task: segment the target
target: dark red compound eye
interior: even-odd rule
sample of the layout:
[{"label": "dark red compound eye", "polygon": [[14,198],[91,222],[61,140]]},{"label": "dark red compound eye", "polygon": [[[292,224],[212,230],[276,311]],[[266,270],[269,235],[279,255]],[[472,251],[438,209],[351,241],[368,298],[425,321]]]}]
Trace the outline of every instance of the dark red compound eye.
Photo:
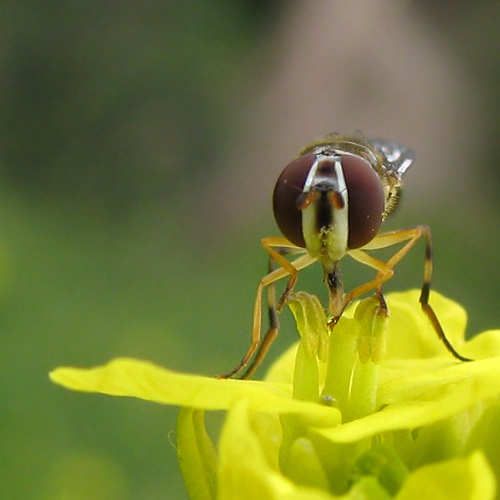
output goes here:
[{"label": "dark red compound eye", "polygon": [[306,246],[302,230],[302,213],[297,206],[297,201],[302,192],[308,174],[316,158],[315,154],[308,154],[300,157],[294,160],[283,170],[276,183],[273,195],[273,209],[275,218],[279,228],[284,236],[292,243],[303,248]]},{"label": "dark red compound eye", "polygon": [[[368,161],[354,155],[342,155],[342,166],[347,189],[349,230],[348,235],[348,249],[354,249],[362,247],[375,237],[381,225],[385,202],[383,187],[377,174]],[[302,193],[305,182],[311,168],[316,158],[315,154],[308,154],[300,157],[290,162],[278,178],[273,195],[273,208],[276,221],[283,235],[292,243],[300,247],[306,247],[302,229],[302,213],[298,206],[298,200]]]},{"label": "dark red compound eye", "polygon": [[357,156],[349,155],[342,155],[342,165],[348,193],[348,222],[349,226],[348,241],[348,249],[354,249],[362,247],[375,237],[381,225],[385,202],[385,197],[383,188],[379,177],[369,162]]}]

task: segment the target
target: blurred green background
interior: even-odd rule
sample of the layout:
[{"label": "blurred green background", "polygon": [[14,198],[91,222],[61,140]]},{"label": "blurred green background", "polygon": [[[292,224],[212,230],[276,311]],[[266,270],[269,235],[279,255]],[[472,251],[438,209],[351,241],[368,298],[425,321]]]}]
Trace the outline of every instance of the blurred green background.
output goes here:
[{"label": "blurred green background", "polygon": [[[465,306],[470,315],[469,334],[499,326],[500,273],[498,269],[499,224],[500,42],[500,5],[491,2],[386,0],[378,2],[215,0],[117,2],[4,0],[0,5],[0,231],[1,439],[0,497],[5,499],[82,500],[186,498],[172,445],[176,410],[138,401],[72,393],[49,384],[47,372],[58,365],[93,366],[120,355],[146,359],[174,369],[214,375],[231,369],[248,346],[255,288],[267,265],[259,238],[277,233],[270,209],[270,195],[279,171],[307,142],[325,133],[361,130],[367,135],[394,139],[415,148],[418,160],[407,176],[402,204],[386,224],[389,229],[427,223],[433,228],[436,260],[434,287]],[[386,291],[419,287],[422,277],[423,245],[404,261]],[[325,296],[318,268],[303,271],[298,288]],[[296,338],[288,313],[284,313],[282,334],[270,357]],[[343,270],[349,286],[371,274],[348,261]]]}]

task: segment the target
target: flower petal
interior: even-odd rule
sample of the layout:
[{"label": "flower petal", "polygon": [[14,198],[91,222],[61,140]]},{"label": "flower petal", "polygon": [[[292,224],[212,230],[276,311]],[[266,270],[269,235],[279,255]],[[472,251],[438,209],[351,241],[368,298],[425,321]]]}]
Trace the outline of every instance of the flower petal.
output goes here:
[{"label": "flower petal", "polygon": [[306,424],[320,427],[337,425],[340,421],[340,414],[337,409],[311,402],[292,399],[289,386],[248,380],[219,379],[195,375],[177,373],[157,366],[151,363],[133,359],[121,358],[99,367],[89,369],[69,368],[58,368],[49,374],[52,381],[67,388],[80,391],[104,393],[110,395],[135,397],[158,403],[210,410],[228,410],[238,399],[245,398],[253,409],[268,412],[300,415]]},{"label": "flower petal", "polygon": [[470,457],[461,459],[454,459],[423,467],[411,474],[396,497],[396,500],[419,500],[423,498],[427,500],[494,500],[496,491],[496,481],[486,460],[481,452],[475,452]]},{"label": "flower petal", "polygon": [[327,490],[329,486],[327,478],[315,451],[312,442],[306,438],[302,437],[295,440],[291,447],[286,461],[287,465],[286,471],[286,475],[294,480],[295,483],[308,486],[313,486],[317,488]]},{"label": "flower petal", "polygon": [[266,382],[281,384],[293,385],[293,378],[295,365],[299,342],[295,342],[284,352],[273,363],[267,372],[265,378]]},{"label": "flower petal", "polygon": [[387,431],[417,428],[451,416],[465,410],[482,401],[497,397],[500,392],[500,361],[497,357],[490,359],[466,363],[457,363],[430,374],[425,378],[421,373],[413,378],[412,374],[394,380],[391,388],[386,387],[379,398],[379,405],[387,405],[378,412],[360,419],[333,428],[317,430],[321,435],[335,442],[349,443]]},{"label": "flower petal", "polygon": [[217,484],[216,476],[217,470],[217,455],[214,447],[206,431],[204,423],[204,412],[200,410],[195,410],[188,408],[182,408],[179,412],[177,423],[177,453],[179,464],[187,491],[191,500],[215,500]]},{"label": "flower petal", "polygon": [[474,427],[471,432],[465,447],[465,452],[470,452],[476,449],[481,449],[485,455],[491,468],[495,474],[497,480],[500,484],[500,402],[496,401],[487,407]]},{"label": "flower petal", "polygon": [[467,356],[473,359],[482,359],[496,356],[500,356],[500,330],[488,330],[475,336],[464,345],[462,352]]},{"label": "flower petal", "polygon": [[263,449],[265,445],[259,439],[250,423],[251,419],[248,402],[241,400],[229,411],[221,436],[219,445],[220,467],[218,500],[253,500],[257,499],[262,500],[334,500],[333,496],[324,491],[314,488],[298,486],[285,477],[269,463]]}]

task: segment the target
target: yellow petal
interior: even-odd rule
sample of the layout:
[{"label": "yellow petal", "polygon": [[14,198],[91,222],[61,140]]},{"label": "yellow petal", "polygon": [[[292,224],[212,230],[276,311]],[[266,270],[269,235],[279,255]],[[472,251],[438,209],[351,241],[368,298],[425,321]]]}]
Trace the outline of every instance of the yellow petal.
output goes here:
[{"label": "yellow petal", "polygon": [[472,386],[475,392],[471,394],[471,400],[475,402],[463,401],[459,406],[464,409],[474,403],[494,396],[500,392],[500,357],[470,362],[465,362],[441,360],[424,360],[419,363],[409,362],[398,362],[399,373],[393,372],[391,378],[387,377],[380,385],[378,391],[378,400],[379,406],[406,400],[432,400],[447,394],[449,390],[460,384],[465,387]]},{"label": "yellow petal", "polygon": [[229,412],[221,435],[219,447],[220,467],[218,484],[219,488],[218,500],[320,500],[333,500],[335,497],[320,489],[298,486],[282,475],[267,459],[262,444],[250,423],[250,412],[248,402],[241,400]]},{"label": "yellow petal", "polygon": [[387,381],[379,396],[379,405],[383,405],[380,411],[360,419],[329,429],[317,430],[321,435],[335,442],[349,443],[387,431],[417,428],[451,416],[465,410],[482,401],[497,397],[500,392],[500,358],[465,363],[456,363],[433,373],[410,375],[394,379],[391,383]]},{"label": "yellow petal", "polygon": [[265,376],[265,380],[272,383],[286,384],[292,387],[293,383],[293,375],[297,353],[299,342],[296,342],[291,346],[282,354],[278,358],[271,366]]},{"label": "yellow petal", "polygon": [[477,335],[467,342],[462,349],[463,354],[473,359],[482,359],[491,357],[500,356],[500,330],[488,330]]},{"label": "yellow petal", "polygon": [[177,455],[185,486],[191,500],[216,500],[216,491],[217,455],[214,447],[206,431],[204,423],[204,411],[182,408],[179,412],[177,423]]},{"label": "yellow petal", "polygon": [[297,483],[302,485],[313,486],[320,489],[327,490],[329,486],[328,480],[318,457],[310,440],[303,437],[294,441],[291,447],[286,461],[287,465],[286,471],[286,475],[291,478]]},{"label": "yellow petal", "polygon": [[487,459],[490,466],[498,482],[500,479],[500,401],[497,400],[487,407],[473,428],[468,438],[465,448],[465,452],[470,452],[476,449],[481,449]]},{"label": "yellow petal", "polygon": [[396,500],[479,500],[494,500],[496,491],[496,481],[485,458],[481,452],[475,452],[470,457],[462,459],[454,459],[423,467],[411,474],[396,497]]},{"label": "yellow petal", "polygon": [[307,424],[321,427],[336,425],[340,420],[340,412],[334,408],[311,402],[292,399],[289,386],[257,381],[216,379],[202,376],[178,373],[157,366],[151,363],[132,359],[120,358],[99,367],[89,369],[69,368],[58,368],[49,374],[52,381],[67,388],[80,391],[104,393],[109,395],[134,397],[163,404],[173,405],[210,410],[227,410],[238,400],[244,397],[253,409],[268,412],[300,415]]}]

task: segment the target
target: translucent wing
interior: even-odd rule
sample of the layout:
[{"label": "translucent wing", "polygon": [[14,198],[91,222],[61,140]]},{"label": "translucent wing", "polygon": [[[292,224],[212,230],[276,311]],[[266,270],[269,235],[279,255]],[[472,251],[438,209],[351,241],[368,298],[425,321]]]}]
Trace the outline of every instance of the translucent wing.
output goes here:
[{"label": "translucent wing", "polygon": [[383,163],[385,167],[396,172],[401,176],[405,173],[415,160],[415,154],[408,148],[394,142],[381,139],[370,139],[370,143],[384,156],[387,161]]}]

